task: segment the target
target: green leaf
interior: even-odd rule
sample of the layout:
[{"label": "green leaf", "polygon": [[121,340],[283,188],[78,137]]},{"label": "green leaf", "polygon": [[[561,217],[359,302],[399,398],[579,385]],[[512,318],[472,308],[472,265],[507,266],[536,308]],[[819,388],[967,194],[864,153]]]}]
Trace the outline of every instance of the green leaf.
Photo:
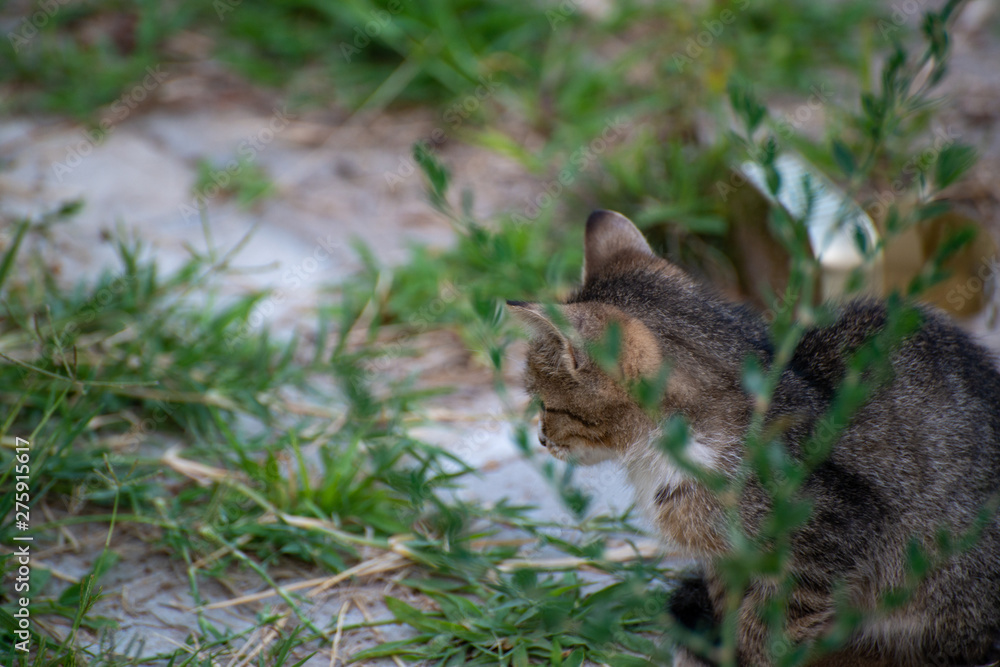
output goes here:
[{"label": "green leaf", "polygon": [[17,620],[10,613],[4,609],[0,607],[0,627],[5,628],[12,633],[20,628]]},{"label": "green leaf", "polygon": [[907,559],[910,572],[917,578],[924,576],[928,572],[932,565],[931,557],[921,545],[915,541],[911,541],[907,547]]},{"label": "green leaf", "polygon": [[387,642],[372,648],[363,650],[353,655],[350,659],[351,663],[365,660],[370,660],[398,655],[421,656],[421,650],[425,644],[436,636],[432,634],[422,634],[409,639]]},{"label": "green leaf", "polygon": [[867,256],[871,249],[870,246],[868,234],[864,228],[859,224],[855,224],[852,230],[855,246],[863,256]]},{"label": "green leaf", "polygon": [[512,663],[513,667],[529,667],[529,659],[527,649],[524,644],[519,644],[513,649],[512,656]]},{"label": "green leaf", "polygon": [[936,218],[945,214],[951,209],[951,204],[946,201],[933,201],[918,208],[914,213],[913,220],[916,222]]},{"label": "green leaf", "polygon": [[585,657],[585,653],[581,648],[577,648],[567,657],[564,663],[564,667],[580,667],[582,664]]},{"label": "green leaf", "polygon": [[0,263],[0,287],[1,289],[17,255],[20,245],[26,233],[30,226],[30,221],[25,220],[20,223],[14,235],[14,238]]},{"label": "green leaf", "polygon": [[744,364],[742,379],[743,385],[747,392],[753,396],[758,397],[766,397],[768,390],[768,382],[764,371],[756,361],[752,359],[748,359]]},{"label": "green leaf", "polygon": [[856,164],[853,155],[848,147],[841,140],[835,139],[832,142],[833,156],[837,164],[847,177],[851,177],[856,171]]},{"label": "green leaf", "polygon": [[563,667],[562,656],[562,648],[557,638],[553,638],[550,649],[550,656],[549,658],[551,667]]},{"label": "green leaf", "polygon": [[766,114],[766,109],[758,100],[749,84],[735,78],[730,81],[728,88],[731,105],[734,111],[744,120],[749,138],[760,124]]},{"label": "green leaf", "polygon": [[485,637],[484,633],[471,631],[462,625],[437,618],[421,611],[395,598],[385,597],[386,605],[396,619],[422,632],[429,632],[437,634],[449,634],[465,641],[472,642],[480,641]]},{"label": "green leaf", "polygon": [[968,245],[974,242],[979,232],[976,226],[970,225],[954,230],[943,240],[935,251],[933,261],[939,265],[944,263],[957,252]]},{"label": "green leaf", "polygon": [[483,614],[482,608],[469,599],[459,595],[447,594],[431,594],[431,598],[437,601],[443,612],[449,619],[455,620],[474,619],[482,618]]},{"label": "green leaf", "polygon": [[403,579],[398,583],[426,593],[434,593],[448,591],[460,590],[467,587],[468,583],[450,579]]},{"label": "green leaf", "polygon": [[413,147],[413,158],[424,174],[428,183],[428,194],[431,204],[440,211],[445,211],[448,206],[446,196],[450,181],[450,172],[437,159],[426,144],[422,142],[416,142]]},{"label": "green leaf", "polygon": [[766,180],[769,191],[772,195],[777,196],[781,189],[781,184],[782,182],[781,175],[777,169],[772,166],[768,165],[765,168],[766,176]]},{"label": "green leaf", "polygon": [[689,208],[682,205],[657,203],[644,207],[636,217],[636,222],[641,225],[667,222],[676,224],[693,233],[713,235],[722,235],[728,230],[728,224],[726,220],[716,215],[691,213]]},{"label": "green leaf", "polygon": [[98,556],[93,565],[90,574],[82,578],[80,584],[76,586],[71,586],[62,592],[58,600],[60,604],[72,607],[78,606],[81,602],[81,593],[86,583],[87,577],[92,577],[95,584],[102,576],[118,562],[120,558],[116,552],[106,549]]},{"label": "green leaf", "polygon": [[962,144],[955,144],[944,148],[939,154],[935,166],[935,182],[938,189],[944,189],[959,179],[977,160],[977,152],[973,147]]}]

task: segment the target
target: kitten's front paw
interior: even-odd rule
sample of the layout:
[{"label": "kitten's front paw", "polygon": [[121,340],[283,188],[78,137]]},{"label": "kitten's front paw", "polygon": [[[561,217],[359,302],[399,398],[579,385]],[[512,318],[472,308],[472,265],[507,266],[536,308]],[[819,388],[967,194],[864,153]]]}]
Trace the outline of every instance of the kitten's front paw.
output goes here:
[{"label": "kitten's front paw", "polygon": [[[668,610],[675,622],[687,632],[694,632],[710,640],[713,644],[717,644],[719,630],[707,584],[703,576],[697,574],[681,581],[673,591],[668,604]],[[715,667],[713,663],[695,654],[683,647],[677,647],[674,652],[674,667]]]}]

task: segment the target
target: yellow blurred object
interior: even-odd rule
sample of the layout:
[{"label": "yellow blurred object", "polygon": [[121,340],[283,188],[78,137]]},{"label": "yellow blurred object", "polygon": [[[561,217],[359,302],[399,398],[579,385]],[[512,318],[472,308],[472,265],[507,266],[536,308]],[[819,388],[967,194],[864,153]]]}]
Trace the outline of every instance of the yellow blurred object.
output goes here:
[{"label": "yellow blurred object", "polygon": [[[921,299],[955,315],[964,317],[976,314],[986,306],[1000,271],[1000,259],[997,247],[990,236],[974,221],[955,213],[950,213],[918,223],[888,240],[880,253],[872,252],[880,238],[885,238],[883,221],[874,221],[841,190],[811,165],[796,155],[785,153],[776,158],[775,167],[781,178],[777,193],[770,194],[763,168],[753,162],[746,162],[734,173],[755,186],[747,192],[732,186],[730,243],[743,288],[763,304],[767,299],[761,281],[775,294],[783,295],[788,277],[788,256],[784,249],[768,232],[767,218],[769,206],[779,204],[794,218],[803,219],[808,229],[812,251],[822,269],[819,297],[827,299],[844,297],[851,273],[861,270],[865,275],[870,294],[884,296],[895,291],[905,293],[912,282],[925,268],[941,247],[958,233],[971,228],[977,232],[976,237],[953,254],[943,266],[949,278],[921,292]],[[858,246],[858,239],[864,239],[864,248]]]},{"label": "yellow blurred object", "polygon": [[982,230],[976,222],[955,213],[949,213],[923,222],[894,237],[884,250],[884,294],[895,290],[904,291],[941,246],[960,231],[972,227],[978,232],[974,240],[960,248],[942,267],[950,274],[947,279],[923,292],[921,299],[958,316],[971,316],[982,310],[988,302],[988,293],[993,289],[1000,267],[997,247],[988,233]]},{"label": "yellow blurred object", "polygon": [[781,179],[775,194],[770,192],[764,169],[754,161],[742,164],[740,170],[765,198],[780,205],[794,218],[803,220],[807,228],[812,253],[822,268],[820,289],[822,298],[834,299],[844,295],[849,277],[856,271],[862,271],[868,279],[867,284],[878,283],[879,258],[871,255],[877,247],[879,234],[871,218],[833,183],[800,157],[790,153],[783,153],[776,158],[774,167]]}]

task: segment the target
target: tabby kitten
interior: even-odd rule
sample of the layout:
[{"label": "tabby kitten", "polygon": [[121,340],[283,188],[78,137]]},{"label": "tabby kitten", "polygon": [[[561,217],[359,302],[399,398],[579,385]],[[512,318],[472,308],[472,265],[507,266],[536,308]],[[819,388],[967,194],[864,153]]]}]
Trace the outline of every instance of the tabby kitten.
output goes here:
[{"label": "tabby kitten", "polygon": [[[813,661],[817,665],[975,665],[996,659],[1000,628],[1000,524],[992,514],[976,545],[932,568],[906,603],[890,612],[873,610],[886,593],[909,582],[907,549],[912,539],[932,551],[941,528],[956,536],[972,529],[980,512],[1000,499],[1000,375],[988,353],[942,315],[920,308],[920,326],[892,348],[891,373],[843,429],[828,458],[805,481],[800,492],[814,504],[812,518],[791,535],[791,567],[797,584],[787,606],[785,635],[799,647],[808,647],[832,631],[836,596],[845,593],[855,607],[872,613],[838,653]],[[773,358],[767,325],[752,309],[728,303],[652,252],[638,229],[621,214],[598,210],[587,219],[583,286],[558,310],[570,326],[565,334],[541,305],[511,301],[508,308],[531,332],[526,374],[527,390],[542,401],[539,441],[557,458],[587,464],[615,458],[623,463],[640,505],[650,512],[665,537],[700,561],[703,574],[682,586],[671,607],[680,622],[694,628],[699,618],[719,624],[725,592],[715,565],[729,547],[722,500],[660,453],[657,443],[659,419],[679,413],[690,426],[686,457],[731,479],[744,467],[744,444],[754,405],[742,383],[742,368],[749,357],[767,369]],[[797,460],[844,378],[849,355],[886,325],[887,309],[880,302],[860,301],[842,305],[835,323],[804,334],[766,412],[765,426],[778,429],[789,454]],[[757,667],[772,664],[770,629],[758,612],[777,591],[773,581],[757,580],[744,593],[738,615],[738,664]],[[769,495],[752,476],[735,503],[744,529],[753,537],[769,509]],[[626,389],[628,381],[657,375],[665,364],[670,371],[657,417],[650,417]],[[616,322],[621,342],[617,371],[608,372],[586,354],[585,343],[599,339]],[[711,658],[679,650],[674,665],[711,665]]]}]

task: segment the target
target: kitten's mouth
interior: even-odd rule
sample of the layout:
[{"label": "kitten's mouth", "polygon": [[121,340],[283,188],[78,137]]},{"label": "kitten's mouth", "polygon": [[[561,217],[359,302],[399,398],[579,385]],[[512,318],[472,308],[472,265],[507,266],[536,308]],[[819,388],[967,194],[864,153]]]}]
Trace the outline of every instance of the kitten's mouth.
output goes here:
[{"label": "kitten's mouth", "polygon": [[572,445],[558,443],[539,432],[539,441],[553,457],[561,461],[571,461],[580,465],[591,465],[612,458],[610,450],[595,443],[582,440]]},{"label": "kitten's mouth", "polygon": [[566,461],[569,457],[569,447],[557,443],[540,432],[538,436],[541,445],[556,459]]}]

